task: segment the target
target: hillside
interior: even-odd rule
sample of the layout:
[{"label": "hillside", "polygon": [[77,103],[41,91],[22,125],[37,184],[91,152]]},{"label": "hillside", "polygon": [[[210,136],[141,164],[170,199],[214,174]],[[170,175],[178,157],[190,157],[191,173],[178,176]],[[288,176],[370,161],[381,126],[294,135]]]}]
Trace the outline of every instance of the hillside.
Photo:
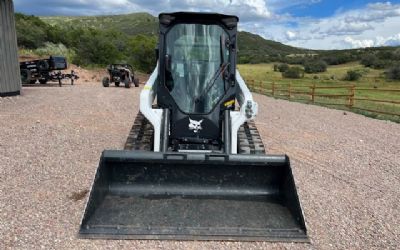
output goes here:
[{"label": "hillside", "polygon": [[91,16],[62,16],[40,17],[43,21],[55,27],[55,25],[79,28],[91,28],[107,30],[115,30],[123,32],[129,35],[145,34],[146,35],[154,35],[157,33],[158,25],[158,18],[155,17],[147,13],[131,13],[133,14],[117,15]]},{"label": "hillside", "polygon": [[[84,28],[92,28],[106,30],[115,30],[120,31],[129,35],[136,35],[140,34],[151,35],[156,35],[158,28],[158,18],[146,13],[131,13],[133,14],[117,15],[95,16],[88,16],[70,17],[66,16],[50,17],[39,17],[45,22],[53,26],[55,25],[67,27]],[[239,58],[242,63],[250,62],[254,63],[259,62],[271,61],[277,57],[279,57],[291,54],[303,54],[308,52],[306,50],[290,46],[277,42],[265,39],[258,35],[247,32],[239,32],[239,38],[238,42],[239,50]]]},{"label": "hillside", "polygon": [[[301,58],[305,55],[319,55],[324,57],[329,64],[339,64],[360,59],[356,55],[380,52],[385,50],[392,51],[393,47],[346,50],[315,50],[298,48],[280,43],[275,41],[265,39],[261,36],[244,31],[238,33],[238,48],[239,46],[238,58],[240,63],[260,63],[282,61],[287,61],[290,63],[303,63]],[[89,16],[63,16],[41,17],[39,18],[51,26],[58,26],[66,28],[90,28],[104,30],[110,30],[123,32],[127,35],[137,35],[141,34],[148,35],[156,35],[158,30],[158,18],[148,13],[136,13],[117,15]],[[297,57],[297,59],[284,59],[289,55]]]},{"label": "hillside", "polygon": [[257,62],[275,61],[282,57],[292,54],[303,54],[312,53],[312,51],[285,45],[281,43],[274,41],[265,39],[258,35],[243,31],[238,34],[239,59],[242,63]]}]

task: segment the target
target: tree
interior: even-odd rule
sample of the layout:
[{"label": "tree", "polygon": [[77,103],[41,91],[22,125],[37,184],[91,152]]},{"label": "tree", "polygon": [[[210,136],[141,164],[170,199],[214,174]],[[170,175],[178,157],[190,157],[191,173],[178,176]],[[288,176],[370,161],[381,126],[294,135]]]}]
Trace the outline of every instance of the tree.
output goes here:
[{"label": "tree", "polygon": [[289,65],[287,64],[279,64],[278,67],[279,72],[284,72],[288,70],[289,69]]},{"label": "tree", "polygon": [[287,71],[283,72],[282,71],[282,76],[286,78],[291,78],[296,79],[303,78],[304,76],[304,70],[301,68],[297,66],[293,67],[290,67]]},{"label": "tree", "polygon": [[378,59],[372,64],[372,68],[377,69],[383,69],[387,67],[387,66],[391,64],[391,61],[388,60]]},{"label": "tree", "polygon": [[385,73],[387,78],[393,80],[400,80],[400,65],[395,65],[397,66],[394,66],[388,69]]},{"label": "tree", "polygon": [[346,75],[344,79],[344,80],[351,81],[355,81],[359,80],[362,76],[361,72],[360,72],[356,70],[349,70]]},{"label": "tree", "polygon": [[325,72],[327,69],[327,65],[325,61],[320,60],[318,61],[309,61],[304,64],[304,69],[306,73],[316,73]]},{"label": "tree", "polygon": [[124,59],[124,54],[117,47],[115,43],[115,36],[112,35],[112,33],[108,33],[100,30],[88,29],[83,32],[80,37],[79,42],[76,48],[76,55],[74,63],[81,65],[89,65],[94,64],[103,66],[112,63],[116,63]]},{"label": "tree", "polygon": [[17,34],[18,46],[29,49],[35,49],[44,45],[45,42],[49,40],[48,38],[48,34],[47,30],[51,30],[51,27],[42,21],[37,17],[24,15],[25,14],[15,13],[16,25],[16,30]]},{"label": "tree", "polygon": [[41,47],[35,50],[34,51],[35,54],[42,57],[46,57],[51,55],[58,56],[65,56],[69,62],[73,61],[76,55],[74,50],[70,49],[69,49],[64,45],[60,43],[59,44],[55,44],[50,42],[46,42],[43,47]]},{"label": "tree", "polygon": [[366,67],[371,67],[375,64],[378,59],[375,55],[371,54],[369,54],[364,56],[363,56],[361,60],[361,64],[365,66]]},{"label": "tree", "polygon": [[138,35],[129,39],[127,47],[128,61],[136,68],[147,73],[149,73],[154,69],[156,62],[155,54],[155,50],[157,42],[157,38],[154,36]]},{"label": "tree", "polygon": [[357,60],[357,56],[350,52],[334,51],[330,52],[326,52],[328,53],[327,55],[322,57],[321,59],[327,63],[329,65],[338,65],[346,63]]}]

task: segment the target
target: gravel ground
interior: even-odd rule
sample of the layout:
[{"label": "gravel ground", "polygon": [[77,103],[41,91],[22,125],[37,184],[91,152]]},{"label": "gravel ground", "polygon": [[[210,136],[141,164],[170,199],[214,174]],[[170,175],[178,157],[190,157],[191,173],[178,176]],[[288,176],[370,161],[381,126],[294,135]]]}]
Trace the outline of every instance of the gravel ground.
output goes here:
[{"label": "gravel ground", "polygon": [[375,248],[398,249],[400,245],[399,205],[400,195],[400,124],[375,120],[351,113],[314,106],[278,100],[256,95],[260,110],[257,124],[268,151],[272,153],[287,153],[290,157],[312,244],[287,244],[262,242],[128,241],[81,240],[76,238],[78,229],[93,176],[103,149],[122,149],[138,108],[139,88],[104,88],[97,84],[78,84],[74,86],[54,87],[35,87],[23,88],[23,96],[0,99],[0,249],[32,249],[36,248],[63,249],[119,248],[124,249],[255,249],[263,248],[282,249],[368,249]]}]

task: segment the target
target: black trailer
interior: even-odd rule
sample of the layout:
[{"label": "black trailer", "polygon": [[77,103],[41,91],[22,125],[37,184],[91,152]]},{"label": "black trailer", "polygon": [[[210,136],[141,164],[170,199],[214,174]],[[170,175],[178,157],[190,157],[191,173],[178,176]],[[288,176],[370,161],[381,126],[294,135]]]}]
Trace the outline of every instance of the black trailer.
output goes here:
[{"label": "black trailer", "polygon": [[35,84],[38,80],[40,84],[45,84],[50,81],[58,82],[60,87],[62,86],[62,79],[71,79],[71,85],[73,85],[75,80],[79,78],[73,70],[70,74],[65,74],[60,71],[68,68],[67,58],[60,56],[51,56],[47,59],[43,59],[20,62],[20,68],[21,78],[22,84]]}]

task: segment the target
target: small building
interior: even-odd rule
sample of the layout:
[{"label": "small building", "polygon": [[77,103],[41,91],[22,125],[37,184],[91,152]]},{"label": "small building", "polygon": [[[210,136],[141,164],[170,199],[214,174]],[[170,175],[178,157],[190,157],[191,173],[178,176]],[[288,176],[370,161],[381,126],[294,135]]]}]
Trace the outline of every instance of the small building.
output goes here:
[{"label": "small building", "polygon": [[0,0],[0,97],[6,96],[19,95],[21,90],[21,82],[18,58],[18,50],[16,33],[15,24],[14,11],[13,0]]}]

